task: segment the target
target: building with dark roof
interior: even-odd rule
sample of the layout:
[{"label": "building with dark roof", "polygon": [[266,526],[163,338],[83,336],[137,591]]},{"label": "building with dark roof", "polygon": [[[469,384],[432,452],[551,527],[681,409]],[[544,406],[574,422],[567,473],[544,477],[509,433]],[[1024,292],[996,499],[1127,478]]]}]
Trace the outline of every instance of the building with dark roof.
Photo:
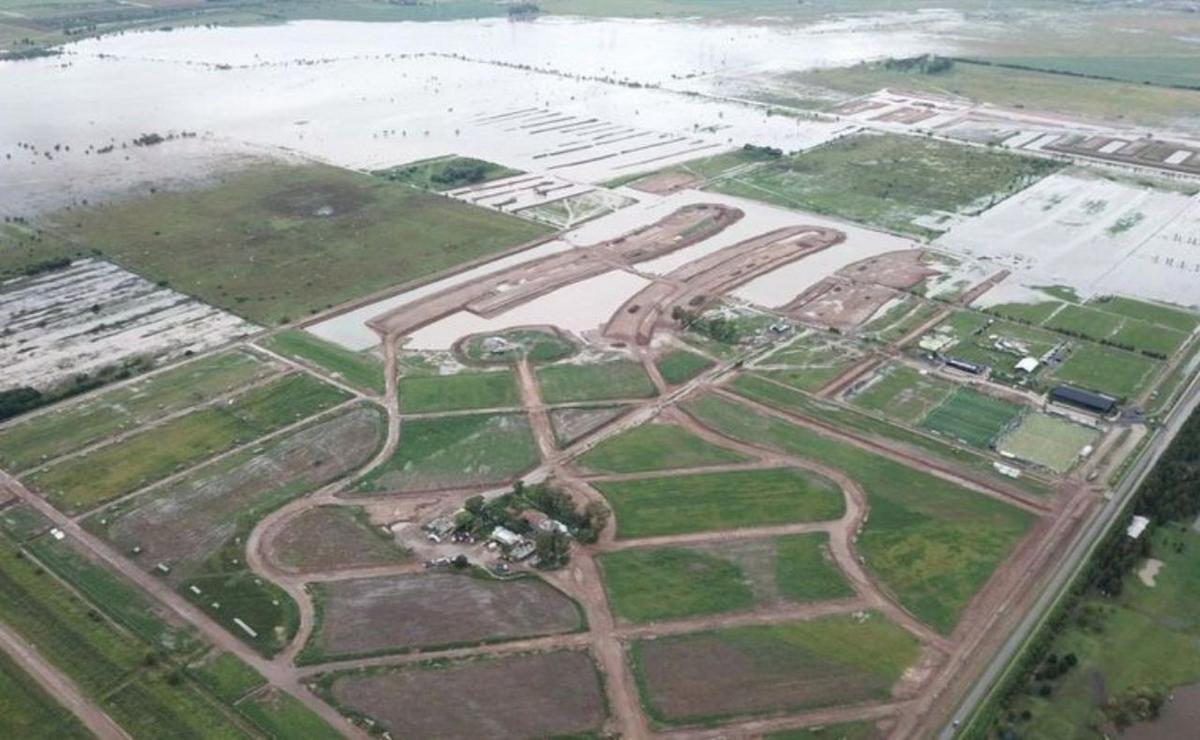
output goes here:
[{"label": "building with dark roof", "polygon": [[1103,416],[1112,413],[1118,406],[1118,400],[1110,396],[1065,385],[1054,387],[1050,394],[1051,401],[1077,407]]}]

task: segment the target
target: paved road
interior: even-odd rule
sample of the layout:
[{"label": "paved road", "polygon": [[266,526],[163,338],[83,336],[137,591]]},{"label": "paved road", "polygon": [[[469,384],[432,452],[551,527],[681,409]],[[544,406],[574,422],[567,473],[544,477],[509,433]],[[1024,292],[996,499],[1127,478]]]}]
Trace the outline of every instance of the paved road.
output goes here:
[{"label": "paved road", "polygon": [[1200,376],[1192,381],[1187,390],[1145,452],[1113,492],[1111,497],[1078,536],[1034,604],[970,690],[948,725],[939,735],[940,740],[951,740],[985,700],[1004,671],[1039,625],[1070,581],[1085,565],[1094,547],[1115,520],[1200,402]]}]

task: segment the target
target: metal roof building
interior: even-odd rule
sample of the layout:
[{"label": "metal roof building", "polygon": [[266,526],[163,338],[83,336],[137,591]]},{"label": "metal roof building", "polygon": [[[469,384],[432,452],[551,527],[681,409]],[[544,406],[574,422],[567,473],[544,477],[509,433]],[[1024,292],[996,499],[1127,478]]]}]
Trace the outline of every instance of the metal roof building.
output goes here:
[{"label": "metal roof building", "polygon": [[1065,385],[1054,387],[1049,396],[1052,401],[1073,406],[1102,415],[1106,415],[1114,411],[1118,405],[1118,401],[1113,397]]}]

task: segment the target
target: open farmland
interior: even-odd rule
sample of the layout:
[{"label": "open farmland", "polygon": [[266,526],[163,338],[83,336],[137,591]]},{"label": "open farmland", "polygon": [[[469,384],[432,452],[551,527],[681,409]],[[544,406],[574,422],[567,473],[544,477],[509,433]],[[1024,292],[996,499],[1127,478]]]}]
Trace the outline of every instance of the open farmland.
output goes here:
[{"label": "open farmland", "polygon": [[[589,656],[585,652],[563,651],[418,665],[409,667],[330,674],[321,678],[319,688],[335,702],[355,715],[370,717],[398,737],[490,737],[514,740],[530,737],[586,737],[598,732],[607,714],[598,674]],[[461,698],[465,694],[471,695],[471,711],[463,711]]]},{"label": "open farmland", "polygon": [[280,371],[279,367],[247,352],[235,351],[205,357],[158,374],[15,423],[0,432],[0,460],[9,469],[19,471],[99,442],[112,435],[130,432],[170,414],[183,411],[192,406],[209,403],[213,397],[236,392],[241,388]]},{"label": "open farmland", "polygon": [[684,618],[749,609],[765,605],[851,598],[855,594],[832,560],[826,534],[816,533],[694,547],[636,548],[605,554],[599,560],[604,575],[606,588],[617,616],[634,623]]},{"label": "open farmland", "polygon": [[630,360],[616,360],[587,364],[562,363],[538,368],[537,375],[545,401],[550,403],[648,398],[656,394],[655,388],[641,365]]},{"label": "open farmland", "polygon": [[979,212],[1058,169],[1059,164],[948,143],[890,134],[857,134],[740,174],[721,179],[714,187],[719,191],[787,207],[846,218],[892,231],[922,237],[936,237],[947,228],[939,224],[955,214]]},{"label": "open farmland", "polygon": [[399,382],[399,392],[401,408],[405,413],[421,413],[475,409],[512,408],[520,406],[520,395],[513,372],[505,370],[478,373],[466,372],[452,374],[402,377]]},{"label": "open farmland", "polygon": [[94,375],[138,361],[166,362],[222,345],[256,331],[257,327],[184,294],[151,282],[112,263],[86,258],[59,270],[0,283],[0,324],[5,330],[0,346],[0,365],[5,368],[0,391],[29,386],[44,392],[80,381],[77,375]]},{"label": "open farmland", "polygon": [[12,738],[60,738],[83,739],[91,736],[74,715],[67,711],[41,687],[4,654],[0,654],[0,733]]},{"label": "open farmland", "polygon": [[[314,586],[318,615],[318,627],[300,659],[306,662],[320,662],[336,658],[508,640],[532,636],[570,632],[583,627],[583,617],[575,602],[534,576],[501,582],[486,575],[433,573],[344,580]],[[402,611],[404,619],[394,618]]]},{"label": "open farmland", "polygon": [[528,419],[521,414],[475,415],[436,417],[405,420],[401,427],[401,441],[392,457],[370,473],[357,488],[361,491],[400,490],[419,490],[505,482],[527,471],[536,463],[536,449]]},{"label": "open farmland", "polygon": [[541,226],[372,177],[322,165],[265,165],[223,177],[215,187],[158,195],[60,216],[59,229],[69,237],[94,247],[151,280],[163,280],[214,305],[266,325],[297,319],[367,293],[501,253],[549,232]]},{"label": "open farmland", "polygon": [[307,510],[287,521],[285,527],[272,542],[272,558],[282,567],[298,573],[309,573],[403,562],[410,558],[410,554],[396,543],[392,535],[370,522],[367,514],[363,508],[326,505]]},{"label": "open farmland", "polygon": [[819,474],[793,469],[774,469],[653,477],[629,480],[596,482],[595,486],[610,502],[616,514],[618,537],[637,538],[652,536],[837,519],[844,513],[844,500],[837,484]]},{"label": "open farmland", "polygon": [[251,390],[226,402],[206,407],[166,422],[157,428],[137,432],[130,436],[82,455],[63,459],[28,476],[28,480],[48,497],[73,511],[83,510],[143,487],[214,455],[278,430],[348,400],[348,394],[301,374],[292,374]]},{"label": "open farmland", "polygon": [[909,610],[945,634],[951,632],[965,606],[1027,531],[1032,519],[1027,512],[856,447],[820,435],[800,426],[754,413],[743,405],[710,395],[689,403],[688,408],[701,422],[742,441],[763,445],[840,469],[865,489],[873,512],[858,543],[870,568]]},{"label": "open farmland", "polygon": [[745,462],[745,456],[706,441],[679,425],[661,422],[643,424],[602,441],[579,458],[580,464],[591,470],[607,473],[633,473]]},{"label": "open farmland", "polygon": [[736,715],[799,710],[888,698],[907,666],[914,662],[920,649],[917,640],[875,612],[857,616],[844,616],[766,626],[734,628],[667,637],[634,643],[633,654],[643,700],[651,717],[668,724],[705,722]]}]

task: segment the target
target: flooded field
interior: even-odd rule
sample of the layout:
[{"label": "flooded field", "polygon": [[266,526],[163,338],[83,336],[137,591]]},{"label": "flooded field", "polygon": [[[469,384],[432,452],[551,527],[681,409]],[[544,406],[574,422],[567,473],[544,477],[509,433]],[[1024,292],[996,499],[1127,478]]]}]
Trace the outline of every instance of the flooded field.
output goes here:
[{"label": "flooded field", "polygon": [[[719,86],[720,75],[769,67],[805,68],[945,48],[949,42],[921,31],[932,24],[943,30],[956,16],[937,14],[896,17],[868,28],[850,22],[802,28],[746,27],[654,21],[620,22],[544,19],[529,25],[500,20],[385,24],[302,22],[276,26],[129,33],[72,44],[61,57],[0,64],[0,154],[0,199],[7,213],[24,215],[111,192],[90,179],[64,193],[61,186],[102,170],[130,183],[177,179],[177,160],[196,160],[198,151],[244,154],[246,150],[281,149],[351,167],[382,167],[452,152],[486,158],[526,170],[548,170],[578,181],[599,181],[753,140],[791,150],[819,144],[838,131],[838,124],[767,115],[766,109],[667,91],[665,87],[705,92]],[[141,147],[132,142],[145,134],[169,135],[196,135]]]}]

